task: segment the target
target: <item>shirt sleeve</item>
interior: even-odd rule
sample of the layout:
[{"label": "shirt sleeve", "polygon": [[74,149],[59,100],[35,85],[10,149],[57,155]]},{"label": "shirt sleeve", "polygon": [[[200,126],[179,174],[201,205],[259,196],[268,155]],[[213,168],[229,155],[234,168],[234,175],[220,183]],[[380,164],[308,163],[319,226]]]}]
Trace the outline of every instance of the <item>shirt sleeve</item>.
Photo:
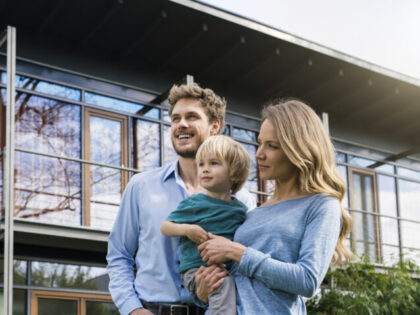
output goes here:
[{"label": "shirt sleeve", "polygon": [[107,270],[110,278],[109,289],[114,302],[118,308],[122,315],[128,314],[136,308],[141,308],[142,306],[134,287],[135,277],[133,267],[135,262],[134,258],[138,245],[138,239],[140,230],[139,217],[139,206],[137,196],[140,190],[133,177],[127,186],[121,201],[121,205],[118,214],[108,241],[108,245],[107,262],[108,260]]},{"label": "shirt sleeve", "polygon": [[184,200],[178,205],[177,209],[170,213],[167,219],[169,221],[171,221],[177,223],[193,223],[196,206],[194,202],[194,195]]},{"label": "shirt sleeve", "polygon": [[302,239],[298,258],[296,263],[288,263],[274,259],[269,255],[249,247],[245,250],[239,265],[239,271],[242,275],[259,280],[272,289],[276,289],[308,297],[313,296],[324,278],[330,264],[338,238],[340,230],[340,225],[341,211],[339,201],[334,198],[325,198],[316,208],[311,211],[307,219],[305,231]]},{"label": "shirt sleeve", "polygon": [[243,187],[235,194],[235,197],[240,201],[247,206],[248,211],[253,210],[255,207],[256,209],[256,196],[251,194],[247,189]]}]

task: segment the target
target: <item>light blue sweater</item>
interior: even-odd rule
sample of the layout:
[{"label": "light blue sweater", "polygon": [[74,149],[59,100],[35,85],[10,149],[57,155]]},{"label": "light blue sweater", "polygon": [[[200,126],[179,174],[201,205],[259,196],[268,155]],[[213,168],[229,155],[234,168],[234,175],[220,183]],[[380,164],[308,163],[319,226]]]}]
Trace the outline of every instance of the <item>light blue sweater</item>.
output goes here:
[{"label": "light blue sweater", "polygon": [[247,247],[239,265],[234,272],[237,289],[237,296],[238,314],[306,314],[306,309],[302,296],[307,297],[313,296],[320,285],[329,267],[339,234],[341,218],[340,205],[337,199],[324,194],[316,194],[300,198],[288,200],[271,205],[257,208],[247,213],[247,218],[243,225],[239,227],[235,234],[234,241],[241,243]]}]

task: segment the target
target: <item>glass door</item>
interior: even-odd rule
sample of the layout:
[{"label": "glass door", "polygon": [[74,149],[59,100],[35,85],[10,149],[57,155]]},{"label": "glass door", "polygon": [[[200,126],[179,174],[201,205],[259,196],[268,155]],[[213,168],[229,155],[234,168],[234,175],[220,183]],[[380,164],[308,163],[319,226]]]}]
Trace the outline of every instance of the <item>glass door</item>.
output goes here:
[{"label": "glass door", "polygon": [[[85,184],[85,225],[106,229],[111,228],[118,209],[122,193],[128,180],[128,173],[118,169],[96,165],[84,164]],[[85,158],[93,162],[113,165],[121,167],[128,166],[127,150],[127,119],[125,116],[89,109],[87,108],[85,118]]]},{"label": "glass door", "polygon": [[351,188],[352,193],[351,200],[351,205],[353,220],[353,245],[358,256],[364,255],[367,258],[372,262],[380,262],[380,249],[378,241],[379,239],[379,226],[378,221],[376,180],[375,173],[359,170],[351,169]]}]

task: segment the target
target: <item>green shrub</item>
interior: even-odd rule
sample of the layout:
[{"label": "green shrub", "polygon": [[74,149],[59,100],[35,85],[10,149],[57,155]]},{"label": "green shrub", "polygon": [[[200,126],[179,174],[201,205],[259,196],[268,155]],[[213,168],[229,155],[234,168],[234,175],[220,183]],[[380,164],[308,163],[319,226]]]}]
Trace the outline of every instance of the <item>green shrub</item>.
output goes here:
[{"label": "green shrub", "polygon": [[361,262],[351,263],[340,269],[330,270],[327,274],[326,279],[327,287],[321,288],[321,295],[308,300],[306,304],[307,308],[308,314],[329,314],[334,315],[344,314],[371,315],[394,314],[415,315],[420,314],[420,285],[418,277],[420,276],[419,268],[413,263],[409,261],[396,264],[389,268],[379,269],[363,259]]}]

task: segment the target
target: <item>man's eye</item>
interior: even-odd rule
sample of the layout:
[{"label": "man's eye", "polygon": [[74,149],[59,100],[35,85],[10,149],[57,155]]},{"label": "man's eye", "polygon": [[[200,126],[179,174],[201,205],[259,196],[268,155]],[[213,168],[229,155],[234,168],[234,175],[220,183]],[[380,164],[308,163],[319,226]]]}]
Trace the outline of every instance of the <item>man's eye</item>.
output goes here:
[{"label": "man's eye", "polygon": [[171,121],[174,122],[175,122],[179,121],[179,117],[172,117]]}]

